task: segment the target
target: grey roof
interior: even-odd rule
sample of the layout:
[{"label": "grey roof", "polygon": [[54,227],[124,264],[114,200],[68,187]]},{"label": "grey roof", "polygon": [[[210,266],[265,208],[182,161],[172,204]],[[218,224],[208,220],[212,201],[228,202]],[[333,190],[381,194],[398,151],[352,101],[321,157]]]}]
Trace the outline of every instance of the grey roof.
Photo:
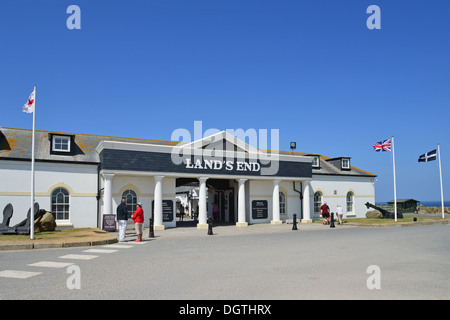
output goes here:
[{"label": "grey roof", "polygon": [[[96,135],[76,133],[70,133],[50,131],[36,130],[36,144],[35,159],[45,161],[77,162],[88,163],[99,163],[100,161],[96,148],[100,141],[111,141],[128,142],[145,144],[175,146],[179,142],[158,140],[120,137],[100,135]],[[32,139],[32,130],[28,129],[21,129],[4,127],[0,127],[0,160],[12,159],[17,160],[27,160],[31,159]],[[318,154],[313,154],[301,152],[283,151],[279,151],[279,154],[303,156],[310,156],[312,155],[320,157],[320,169],[313,168],[312,173],[314,174],[364,176],[376,177],[376,175],[353,166],[348,170],[344,171],[327,161],[331,158]],[[74,140],[75,146],[73,154],[69,155],[50,154],[51,142],[49,138],[51,134],[57,134],[70,135],[74,136]]]},{"label": "grey roof", "polygon": [[[35,130],[35,159],[38,160],[64,161],[77,162],[99,163],[99,155],[95,149],[99,142],[104,140],[111,141],[129,142],[146,144],[167,145],[176,145],[177,142],[144,139],[132,138],[127,138],[110,136],[60,132]],[[19,159],[31,159],[32,147],[32,130],[28,129],[21,129],[0,127],[0,158]],[[50,153],[51,143],[49,139],[49,134],[73,135],[75,144],[74,154],[70,155],[58,155]]]}]

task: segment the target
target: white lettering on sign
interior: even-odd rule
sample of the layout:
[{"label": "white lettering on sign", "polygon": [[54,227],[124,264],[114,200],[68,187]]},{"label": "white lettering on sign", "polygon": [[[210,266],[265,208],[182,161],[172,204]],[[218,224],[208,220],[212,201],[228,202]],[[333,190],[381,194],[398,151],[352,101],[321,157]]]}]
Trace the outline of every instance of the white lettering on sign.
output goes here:
[{"label": "white lettering on sign", "polygon": [[241,171],[245,171],[258,172],[262,169],[258,162],[232,161],[210,160],[206,159],[200,160],[202,159],[196,159],[193,164],[192,159],[185,159],[186,168],[190,169],[217,170],[222,170],[225,166],[225,170],[230,171],[234,170]]}]

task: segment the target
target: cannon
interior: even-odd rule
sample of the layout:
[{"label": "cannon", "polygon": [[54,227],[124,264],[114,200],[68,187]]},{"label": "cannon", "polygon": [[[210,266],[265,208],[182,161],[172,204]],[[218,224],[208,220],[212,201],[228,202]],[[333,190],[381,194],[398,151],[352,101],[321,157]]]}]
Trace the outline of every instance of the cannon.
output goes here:
[{"label": "cannon", "polygon": [[[381,208],[367,202],[365,204],[368,209],[369,207],[377,210],[381,212],[383,216],[382,218],[389,219],[387,218],[393,219],[395,218],[395,214]],[[398,212],[397,213],[397,218],[403,218],[403,214]]]}]

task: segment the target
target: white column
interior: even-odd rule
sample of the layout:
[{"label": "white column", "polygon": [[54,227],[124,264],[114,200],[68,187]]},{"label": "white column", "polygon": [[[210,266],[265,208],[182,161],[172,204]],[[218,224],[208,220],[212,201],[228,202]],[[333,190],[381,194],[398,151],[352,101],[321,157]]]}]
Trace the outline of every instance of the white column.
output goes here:
[{"label": "white column", "polygon": [[112,180],[114,176],[114,174],[103,174],[104,184],[104,189],[103,210],[103,214],[116,214],[116,212],[113,212],[112,203]]},{"label": "white column", "polygon": [[300,223],[312,223],[311,215],[310,200],[310,185],[309,181],[304,181],[303,184],[303,218]]},{"label": "white column", "polygon": [[206,198],[206,182],[208,178],[209,177],[200,177],[198,178],[199,182],[199,200],[198,204],[199,208],[198,217],[198,221],[197,228],[200,229],[206,229],[208,228],[207,221]]},{"label": "white column", "polygon": [[162,180],[165,176],[154,176],[155,181],[154,200],[154,230],[164,230],[165,228],[163,224],[162,202]]},{"label": "white column", "polygon": [[246,227],[249,225],[246,221],[246,209],[245,211],[246,206],[245,187],[245,182],[249,179],[238,179],[239,184],[238,191],[238,222],[236,223],[236,227]]},{"label": "white column", "polygon": [[273,182],[273,190],[272,209],[272,219],[271,224],[282,224],[282,222],[280,219],[280,213],[279,194],[279,184],[281,180],[276,178]]}]

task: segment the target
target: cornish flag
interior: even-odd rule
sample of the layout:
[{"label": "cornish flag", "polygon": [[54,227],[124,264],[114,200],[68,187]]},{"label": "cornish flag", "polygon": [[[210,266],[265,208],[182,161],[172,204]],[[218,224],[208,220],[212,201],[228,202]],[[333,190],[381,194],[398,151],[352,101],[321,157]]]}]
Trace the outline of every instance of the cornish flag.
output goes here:
[{"label": "cornish flag", "polygon": [[376,143],[373,147],[375,151],[380,152],[386,151],[390,152],[391,150],[391,139],[386,140],[382,141]]},{"label": "cornish flag", "polygon": [[33,91],[30,95],[28,99],[26,104],[23,107],[23,112],[29,113],[33,113],[34,112],[35,104],[35,91]]},{"label": "cornish flag", "polygon": [[418,162],[427,162],[432,161],[437,159],[437,150],[435,149],[427,153],[420,155],[418,159]]}]

